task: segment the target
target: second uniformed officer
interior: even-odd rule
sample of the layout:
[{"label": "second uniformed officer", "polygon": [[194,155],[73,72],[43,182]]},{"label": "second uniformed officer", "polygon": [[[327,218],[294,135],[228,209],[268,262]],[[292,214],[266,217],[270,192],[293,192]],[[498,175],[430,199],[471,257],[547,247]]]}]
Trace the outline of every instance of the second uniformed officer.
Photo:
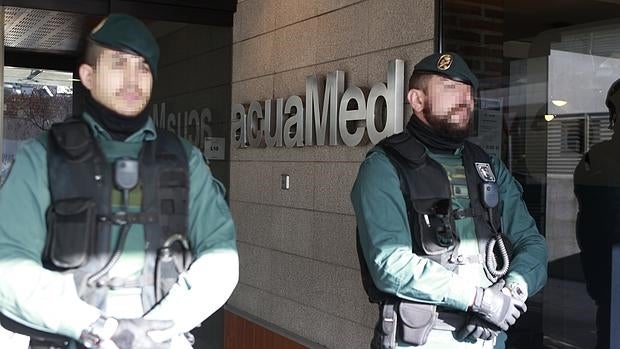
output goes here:
[{"label": "second uniformed officer", "polygon": [[83,114],[52,127],[51,131],[24,143],[16,156],[12,171],[0,190],[0,310],[3,324],[18,332],[28,327],[27,334],[41,339],[47,347],[64,347],[67,341],[72,349],[75,342],[88,348],[190,348],[191,336],[185,334],[218,309],[229,297],[237,282],[238,266],[234,225],[223,195],[223,186],[212,176],[200,150],[170,132],[156,128],[146,109],[157,73],[159,50],[156,40],[143,23],[129,15],[111,14],[90,33],[83,64],[79,66],[80,79],[89,92]]},{"label": "second uniformed officer", "polygon": [[522,199],[522,189],[501,161],[489,155],[479,147],[465,140],[469,133],[478,81],[462,58],[455,54],[431,54],[416,65],[409,83],[408,100],[414,113],[404,132],[387,138],[369,152],[361,166],[351,195],[358,226],[358,249],[364,285],[371,301],[379,304],[379,317],[371,348],[406,348],[412,346],[427,348],[463,348],[504,347],[504,333],[526,310],[525,299],[541,289],[546,281],[547,247]]}]

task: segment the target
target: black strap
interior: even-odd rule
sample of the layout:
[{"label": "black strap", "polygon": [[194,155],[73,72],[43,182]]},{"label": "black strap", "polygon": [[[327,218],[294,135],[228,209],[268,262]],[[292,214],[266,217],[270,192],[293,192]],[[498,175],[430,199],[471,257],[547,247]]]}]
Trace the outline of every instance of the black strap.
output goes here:
[{"label": "black strap", "polygon": [[96,149],[96,143],[91,135],[91,131],[87,124],[80,119],[73,117],[61,123],[54,124],[51,129],[50,134],[51,137],[60,150],[63,152],[66,157],[72,161],[83,161],[95,155]]},{"label": "black strap", "polygon": [[461,219],[469,217],[482,217],[485,219],[489,219],[488,216],[488,211],[482,208],[478,207],[470,207],[468,208],[460,209],[453,211],[453,215],[456,220]]},{"label": "black strap", "polygon": [[[497,172],[492,167],[491,157],[480,147],[472,142],[466,141],[464,145],[463,158],[463,162],[466,175],[471,208],[476,212],[487,211],[486,215],[475,216],[473,217],[482,219],[476,223],[476,231],[481,231],[482,221],[485,221],[498,230],[501,225],[501,197],[499,205],[490,211],[482,206],[482,202],[480,196],[480,185],[483,181],[480,177],[476,168],[476,163],[485,163],[489,165],[495,174]],[[491,218],[488,213],[493,213]]]},{"label": "black strap", "polygon": [[101,215],[97,217],[98,221],[101,223],[105,223],[121,225],[128,224],[148,224],[155,223],[159,222],[160,218],[158,214],[153,212],[128,213],[121,211],[120,212],[116,212],[110,215]]},{"label": "black strap", "polygon": [[[176,234],[186,235],[188,227],[189,203],[189,171],[187,154],[181,141],[174,133],[158,128],[155,142],[146,142],[141,152],[140,157],[144,170],[153,173],[158,173],[158,176],[145,176],[141,178],[144,187],[155,189],[143,192],[142,211],[145,215],[155,213],[159,216],[159,220],[145,223],[145,237],[147,244],[142,278],[148,278],[156,273],[156,261],[158,250],[169,237]],[[156,285],[152,287],[144,287],[142,294],[143,308],[148,310],[159,301],[158,294],[166,294],[168,290],[159,293]]]},{"label": "black strap", "polygon": [[21,334],[30,337],[31,345],[34,343],[44,343],[44,345],[56,348],[64,348],[68,347],[70,340],[69,338],[64,336],[34,329],[15,321],[1,313],[0,314],[0,325],[7,330],[12,332]]}]

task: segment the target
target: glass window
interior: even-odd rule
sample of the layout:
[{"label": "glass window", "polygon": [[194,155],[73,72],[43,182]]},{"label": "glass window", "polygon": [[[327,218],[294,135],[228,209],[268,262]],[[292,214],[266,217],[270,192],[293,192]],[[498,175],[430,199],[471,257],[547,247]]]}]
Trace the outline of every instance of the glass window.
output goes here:
[{"label": "glass window", "polygon": [[53,123],[63,120],[72,114],[73,92],[73,77],[71,72],[67,72],[30,68],[23,68],[4,66],[4,103],[3,132],[2,160],[0,164],[0,185],[7,174],[19,145],[23,141],[29,138],[35,137],[44,131],[49,129]]},{"label": "glass window", "polygon": [[[549,280],[544,290],[528,302],[529,311],[509,335],[508,347],[593,348],[597,340],[597,307],[602,338],[609,337],[610,254],[611,238],[615,224],[611,219],[618,216],[610,207],[620,207],[620,199],[615,199],[614,189],[620,191],[614,172],[620,176],[620,165],[615,165],[620,147],[614,149],[609,119],[610,108],[606,103],[609,88],[620,76],[620,2],[611,0],[587,1],[444,0],[440,16],[441,50],[455,52],[463,56],[481,80],[476,141],[502,158],[515,177],[524,186],[524,199],[549,245]],[[591,162],[578,165],[588,151]],[[620,108],[620,83],[617,102]],[[580,196],[579,203],[575,194],[575,187]]]}]

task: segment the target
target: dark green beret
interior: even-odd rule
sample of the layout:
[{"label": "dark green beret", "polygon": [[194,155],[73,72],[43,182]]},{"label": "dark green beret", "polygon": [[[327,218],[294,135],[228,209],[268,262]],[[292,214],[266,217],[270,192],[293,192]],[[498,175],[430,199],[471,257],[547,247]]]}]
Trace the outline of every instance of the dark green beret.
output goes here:
[{"label": "dark green beret", "polygon": [[157,76],[157,68],[159,57],[159,47],[154,37],[144,23],[134,17],[124,14],[111,14],[98,25],[93,30],[90,34],[90,39],[103,46],[114,50],[121,51],[141,56],[145,59],[151,70],[154,78]]},{"label": "dark green beret", "polygon": [[470,69],[467,64],[459,55],[452,53],[436,53],[422,59],[419,63],[414,66],[414,73],[419,72],[424,72],[441,75],[450,79],[468,84],[472,86],[474,90],[478,90],[478,79]]}]

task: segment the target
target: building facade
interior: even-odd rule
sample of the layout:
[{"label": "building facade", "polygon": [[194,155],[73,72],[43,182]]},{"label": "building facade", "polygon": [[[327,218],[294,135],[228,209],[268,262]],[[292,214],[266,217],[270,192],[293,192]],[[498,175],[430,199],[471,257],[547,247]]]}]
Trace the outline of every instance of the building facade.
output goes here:
[{"label": "building facade", "polygon": [[[595,144],[612,138],[605,99],[608,87],[620,76],[620,2],[613,0],[540,1],[522,0],[221,0],[208,5],[186,0],[182,6],[166,0],[143,6],[136,1],[91,1],[81,10],[69,1],[58,1],[55,8],[46,2],[5,1],[5,66],[72,72],[79,59],[79,30],[88,31],[108,12],[125,11],[144,19],[161,46],[160,72],[149,107],[156,124],[187,138],[206,154],[214,175],[226,185],[229,204],[237,226],[241,281],[226,306],[196,331],[198,348],[368,348],[378,313],[363,291],[355,242],[356,225],[349,194],[363,158],[379,139],[402,130],[412,111],[406,101],[407,82],[416,62],[434,52],[455,52],[464,57],[481,81],[472,140],[503,161],[524,189],[523,197],[549,247],[549,281],[546,288],[528,301],[529,312],[509,334],[510,348],[590,348],[596,339],[595,306],[586,291],[576,235],[577,201],[573,193],[573,171],[584,154]],[[14,151],[26,121],[5,113],[4,146],[7,160]],[[73,112],[80,112],[83,91],[76,80],[73,87]],[[28,60],[22,55],[36,58],[45,50],[47,58]],[[70,18],[75,28],[57,24]]]}]

